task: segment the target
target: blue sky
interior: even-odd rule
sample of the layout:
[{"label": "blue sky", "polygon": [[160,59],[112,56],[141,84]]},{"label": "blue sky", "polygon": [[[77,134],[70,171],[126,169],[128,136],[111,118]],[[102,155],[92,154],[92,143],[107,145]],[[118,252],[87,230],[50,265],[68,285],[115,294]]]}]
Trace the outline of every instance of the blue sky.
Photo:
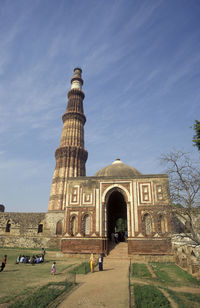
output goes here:
[{"label": "blue sky", "polygon": [[67,105],[67,96],[74,67],[81,66],[83,73],[85,98],[84,103],[84,110],[87,120],[85,127],[85,147],[89,154],[86,168],[88,176],[93,176],[95,172],[119,158],[125,163],[134,167],[144,174],[155,173],[162,173],[164,169],[159,160],[160,155],[175,149],[181,149],[192,154],[194,159],[199,160],[199,153],[192,143],[193,130],[191,128],[195,119],[200,119],[200,0],[141,1],[133,0],[73,0],[36,0],[0,1],[0,155],[0,202],[6,206],[6,211],[37,212],[45,212],[47,208],[55,162],[54,152],[59,145],[62,128],[62,117]]}]

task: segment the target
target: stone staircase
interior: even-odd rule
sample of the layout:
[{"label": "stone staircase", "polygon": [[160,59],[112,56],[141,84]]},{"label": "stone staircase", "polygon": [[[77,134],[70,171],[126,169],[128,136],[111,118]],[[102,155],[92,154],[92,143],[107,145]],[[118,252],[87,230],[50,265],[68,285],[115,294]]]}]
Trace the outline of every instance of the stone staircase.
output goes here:
[{"label": "stone staircase", "polygon": [[107,257],[105,258],[110,259],[128,259],[128,243],[124,242],[121,242],[115,245],[111,244],[109,246],[109,253]]}]

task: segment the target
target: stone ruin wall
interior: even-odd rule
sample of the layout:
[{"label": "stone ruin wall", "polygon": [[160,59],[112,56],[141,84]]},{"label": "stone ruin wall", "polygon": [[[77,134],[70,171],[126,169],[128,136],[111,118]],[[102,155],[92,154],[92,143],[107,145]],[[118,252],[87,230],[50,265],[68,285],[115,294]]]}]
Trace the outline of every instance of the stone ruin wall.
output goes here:
[{"label": "stone ruin wall", "polygon": [[[172,251],[174,255],[174,260],[178,266],[179,266],[190,273],[195,275],[196,277],[200,279],[200,245],[195,244],[188,236],[187,238],[187,232],[189,236],[189,226],[185,223],[184,218],[184,209],[180,208],[179,211],[183,217],[180,216],[174,213],[173,218],[173,225],[174,233],[172,236]],[[199,237],[199,243],[200,241],[200,208],[195,208],[197,209],[193,209],[193,213],[192,218],[194,226],[196,233]]]},{"label": "stone ruin wall", "polygon": [[[56,234],[56,227],[59,220],[63,225],[64,217],[64,212],[40,213],[22,213],[0,212],[0,247],[15,247],[38,248],[43,248],[41,247],[50,248],[56,248],[60,249],[61,235]],[[6,230],[8,222],[10,225],[10,231]],[[42,225],[42,232],[38,232],[39,230],[39,225]]]},{"label": "stone ruin wall", "polygon": [[[179,209],[174,209],[172,210],[173,218],[172,225],[173,223],[173,229],[175,234],[178,233],[178,234],[183,233],[189,233],[190,229],[190,226],[186,223],[185,223],[187,216],[185,213],[184,208],[177,208]],[[193,225],[197,235],[199,236],[199,242],[200,240],[200,207],[196,208],[193,208],[192,213],[192,217]],[[179,212],[180,214],[180,215],[178,214]]]},{"label": "stone ruin wall", "polygon": [[190,274],[194,274],[196,277],[200,279],[200,245],[195,245],[189,240],[181,238],[179,235],[174,235],[172,239],[172,248],[174,255],[174,259],[175,263],[185,270],[189,272]]}]

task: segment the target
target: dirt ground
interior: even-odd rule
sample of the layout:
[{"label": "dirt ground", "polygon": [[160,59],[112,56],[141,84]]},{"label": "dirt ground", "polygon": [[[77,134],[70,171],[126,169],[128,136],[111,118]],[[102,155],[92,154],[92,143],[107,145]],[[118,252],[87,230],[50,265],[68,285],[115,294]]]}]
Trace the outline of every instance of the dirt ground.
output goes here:
[{"label": "dirt ground", "polygon": [[80,285],[59,305],[59,308],[96,308],[94,307],[103,308],[127,308],[129,303],[128,282],[128,274],[129,260],[104,260],[104,271],[99,272],[97,267],[94,273],[90,273],[86,275],[77,275],[77,281]]}]

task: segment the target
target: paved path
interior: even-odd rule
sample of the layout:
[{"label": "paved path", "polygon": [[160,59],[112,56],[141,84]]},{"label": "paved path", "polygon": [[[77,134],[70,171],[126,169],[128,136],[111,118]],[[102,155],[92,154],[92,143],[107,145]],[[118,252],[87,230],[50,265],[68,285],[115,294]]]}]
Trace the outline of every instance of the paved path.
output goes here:
[{"label": "paved path", "polygon": [[129,260],[109,260],[105,258],[104,261],[104,271],[100,272],[96,270],[94,273],[90,273],[86,275],[77,275],[77,282],[80,283],[79,287],[72,292],[58,307],[61,308],[96,308],[94,307],[103,308],[128,308],[128,303],[129,298],[128,289],[128,272]]}]

